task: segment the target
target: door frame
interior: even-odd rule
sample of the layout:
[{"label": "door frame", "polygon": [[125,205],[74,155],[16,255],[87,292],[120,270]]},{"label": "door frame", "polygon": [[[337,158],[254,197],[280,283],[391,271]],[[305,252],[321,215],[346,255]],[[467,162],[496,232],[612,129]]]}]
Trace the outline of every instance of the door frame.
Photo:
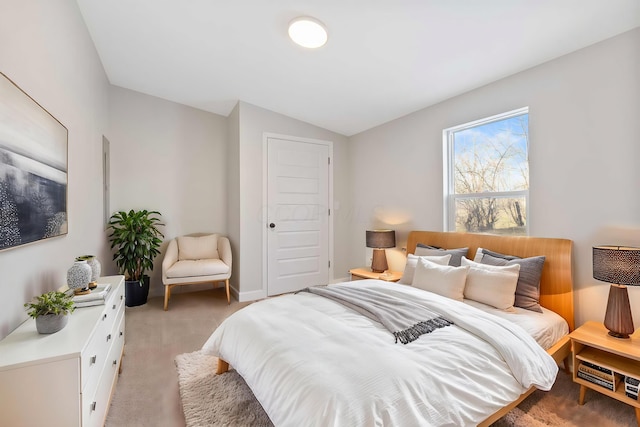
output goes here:
[{"label": "door frame", "polygon": [[334,276],[334,248],[333,243],[334,217],[335,211],[333,207],[333,141],[287,135],[268,132],[263,132],[263,199],[261,217],[263,233],[262,234],[262,245],[263,249],[262,259],[263,289],[266,296],[268,293],[268,224],[267,226],[269,205],[268,196],[268,139],[273,138],[282,139],[295,142],[315,144],[327,146],[329,154],[328,187],[328,207],[329,211],[328,222],[328,248],[329,252],[328,257],[329,263],[328,278],[330,284]]}]

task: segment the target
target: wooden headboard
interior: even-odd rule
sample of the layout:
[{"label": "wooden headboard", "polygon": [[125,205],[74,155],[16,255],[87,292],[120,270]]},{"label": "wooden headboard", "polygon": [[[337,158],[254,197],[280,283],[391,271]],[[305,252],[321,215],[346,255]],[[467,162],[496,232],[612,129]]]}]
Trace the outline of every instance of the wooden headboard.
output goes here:
[{"label": "wooden headboard", "polygon": [[491,235],[468,233],[421,231],[411,231],[408,238],[407,247],[407,253],[413,254],[418,243],[449,249],[469,247],[467,258],[472,260],[478,247],[505,254],[521,257],[528,257],[544,255],[546,259],[543,268],[540,284],[540,305],[557,313],[567,321],[571,332],[574,328],[573,283],[572,268],[572,252],[573,242],[566,239]]}]

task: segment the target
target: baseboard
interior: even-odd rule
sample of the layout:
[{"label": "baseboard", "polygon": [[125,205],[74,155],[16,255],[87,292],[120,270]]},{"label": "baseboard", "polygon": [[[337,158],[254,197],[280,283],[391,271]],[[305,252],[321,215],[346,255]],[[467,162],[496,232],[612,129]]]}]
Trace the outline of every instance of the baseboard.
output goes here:
[{"label": "baseboard", "polygon": [[345,277],[341,278],[335,278],[329,283],[333,284],[336,283],[340,283],[348,281],[350,281],[350,278],[348,277]]},{"label": "baseboard", "polygon": [[260,290],[244,292],[239,292],[233,287],[233,292],[234,296],[237,296],[238,301],[241,302],[254,301],[266,298],[267,294],[265,290]]}]

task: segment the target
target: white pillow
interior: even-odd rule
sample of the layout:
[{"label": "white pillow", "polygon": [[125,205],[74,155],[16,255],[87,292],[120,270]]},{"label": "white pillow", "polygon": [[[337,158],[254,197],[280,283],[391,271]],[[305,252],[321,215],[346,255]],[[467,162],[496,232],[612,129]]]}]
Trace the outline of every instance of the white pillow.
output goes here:
[{"label": "white pillow", "polygon": [[178,248],[178,260],[220,259],[219,258],[217,247],[218,234],[215,234],[196,237],[188,236],[181,236],[177,238]]},{"label": "white pillow", "polygon": [[451,255],[433,256],[418,256],[411,254],[407,255],[407,260],[403,274],[401,278],[398,283],[402,284],[411,285],[413,280],[416,266],[419,258],[423,258],[433,262],[440,265],[448,265]]},{"label": "white pillow", "polygon": [[464,296],[465,283],[470,266],[455,267],[446,265],[439,265],[421,257],[417,262],[414,278],[412,284],[415,287],[447,297],[455,300],[462,301]]},{"label": "white pillow", "polygon": [[478,263],[462,257],[462,265],[470,267],[469,273],[467,277],[464,292],[465,298],[486,304],[502,310],[513,311],[513,306],[515,299],[515,293],[519,275],[520,265],[516,264],[505,266],[496,266]]}]

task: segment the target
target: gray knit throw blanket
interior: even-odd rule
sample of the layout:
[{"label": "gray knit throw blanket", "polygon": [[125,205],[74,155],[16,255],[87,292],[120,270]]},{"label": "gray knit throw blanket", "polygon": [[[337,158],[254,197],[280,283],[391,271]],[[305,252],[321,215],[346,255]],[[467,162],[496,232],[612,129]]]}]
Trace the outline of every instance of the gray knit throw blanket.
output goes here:
[{"label": "gray knit throw blanket", "polygon": [[396,344],[399,340],[403,345],[414,341],[424,334],[430,333],[435,330],[454,323],[425,307],[420,301],[412,300],[405,294],[389,289],[371,289],[355,286],[333,285],[331,286],[320,286],[305,288],[299,292],[307,292],[328,298],[338,302],[374,320],[378,321],[394,335]]}]

